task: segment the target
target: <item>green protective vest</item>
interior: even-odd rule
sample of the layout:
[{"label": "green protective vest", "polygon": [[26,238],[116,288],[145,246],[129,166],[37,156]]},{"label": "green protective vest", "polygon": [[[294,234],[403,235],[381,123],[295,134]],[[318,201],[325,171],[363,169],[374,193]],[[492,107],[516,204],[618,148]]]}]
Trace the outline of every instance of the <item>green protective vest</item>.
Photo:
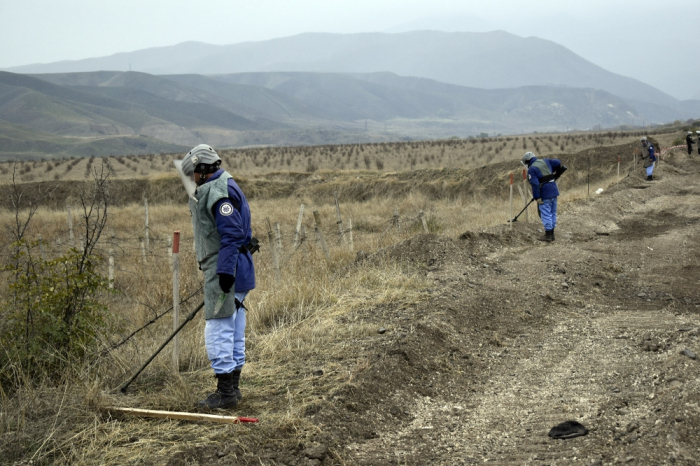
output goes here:
[{"label": "green protective vest", "polygon": [[649,144],[646,145],[648,146],[642,146],[643,165],[646,169],[654,164],[653,160],[650,157]]},{"label": "green protective vest", "polygon": [[544,177],[545,177],[552,174],[551,170],[550,170],[548,165],[541,159],[537,159],[530,165],[537,168],[538,168]]},{"label": "green protective vest", "polygon": [[643,157],[643,158],[648,159],[650,155],[649,149],[649,145],[647,143],[647,146],[641,146],[641,153]]},{"label": "green protective vest", "polygon": [[232,177],[228,172],[224,172],[219,178],[198,187],[195,193],[195,199],[190,199],[189,206],[192,215],[192,219],[196,254],[196,258],[204,275],[205,313],[205,319],[229,317],[236,312],[234,292],[227,293],[225,301],[219,312],[215,312],[215,306],[222,293],[216,272],[220,245],[220,237],[216,225],[216,219],[212,212],[214,206],[221,198],[228,198],[228,180]]}]

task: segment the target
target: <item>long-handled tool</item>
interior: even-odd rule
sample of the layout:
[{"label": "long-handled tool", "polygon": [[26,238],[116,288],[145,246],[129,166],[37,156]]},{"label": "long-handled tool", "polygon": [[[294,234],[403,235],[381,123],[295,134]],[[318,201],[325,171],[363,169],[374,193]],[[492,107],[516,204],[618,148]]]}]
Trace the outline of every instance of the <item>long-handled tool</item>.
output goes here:
[{"label": "long-handled tool", "polygon": [[529,206],[535,199],[531,199],[525,207],[511,220],[508,222],[511,223],[516,222],[518,218]]},{"label": "long-handled tool", "polygon": [[148,417],[183,420],[190,421],[198,421],[224,423],[257,423],[259,419],[255,418],[196,413],[153,410],[119,407],[105,408],[104,411],[111,416],[125,414],[144,417]]},{"label": "long-handled tool", "polygon": [[156,351],[138,370],[132,377],[119,388],[122,393],[126,393],[126,389],[151,362],[162,350],[181,330],[188,322],[192,320],[195,316],[204,306],[204,301],[202,301],[186,318],[179,326],[162,344]]}]

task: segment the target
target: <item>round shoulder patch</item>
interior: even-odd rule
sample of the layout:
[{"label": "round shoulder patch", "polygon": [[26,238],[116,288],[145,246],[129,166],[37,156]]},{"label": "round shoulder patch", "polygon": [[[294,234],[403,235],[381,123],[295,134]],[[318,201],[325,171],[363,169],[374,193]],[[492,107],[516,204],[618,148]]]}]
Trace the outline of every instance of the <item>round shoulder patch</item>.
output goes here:
[{"label": "round shoulder patch", "polygon": [[230,216],[233,212],[233,207],[231,203],[229,202],[225,202],[220,205],[219,211],[222,216]]}]

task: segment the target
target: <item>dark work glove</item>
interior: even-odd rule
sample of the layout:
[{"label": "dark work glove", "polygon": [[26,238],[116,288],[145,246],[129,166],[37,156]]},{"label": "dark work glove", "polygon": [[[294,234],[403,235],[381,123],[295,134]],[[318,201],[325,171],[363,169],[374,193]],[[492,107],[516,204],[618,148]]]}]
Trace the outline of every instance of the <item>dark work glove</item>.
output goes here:
[{"label": "dark work glove", "polygon": [[566,166],[562,164],[558,169],[555,175],[554,174],[554,179],[556,180],[568,169]]},{"label": "dark work glove", "polygon": [[235,282],[235,278],[233,275],[225,274],[219,274],[219,283],[221,290],[225,293],[229,293]]}]

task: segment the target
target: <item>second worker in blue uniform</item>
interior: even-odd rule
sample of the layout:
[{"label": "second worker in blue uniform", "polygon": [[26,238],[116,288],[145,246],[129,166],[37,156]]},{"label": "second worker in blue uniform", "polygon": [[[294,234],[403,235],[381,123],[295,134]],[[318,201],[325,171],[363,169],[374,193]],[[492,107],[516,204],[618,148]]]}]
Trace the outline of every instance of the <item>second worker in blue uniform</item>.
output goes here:
[{"label": "second worker in blue uniform", "polygon": [[550,242],[555,240],[554,232],[557,222],[557,199],[560,194],[558,188],[556,181],[567,169],[558,159],[538,159],[533,152],[526,152],[521,161],[524,166],[528,167],[528,179],[532,187],[533,198],[537,201],[540,217],[544,227],[545,233],[543,241]]}]

